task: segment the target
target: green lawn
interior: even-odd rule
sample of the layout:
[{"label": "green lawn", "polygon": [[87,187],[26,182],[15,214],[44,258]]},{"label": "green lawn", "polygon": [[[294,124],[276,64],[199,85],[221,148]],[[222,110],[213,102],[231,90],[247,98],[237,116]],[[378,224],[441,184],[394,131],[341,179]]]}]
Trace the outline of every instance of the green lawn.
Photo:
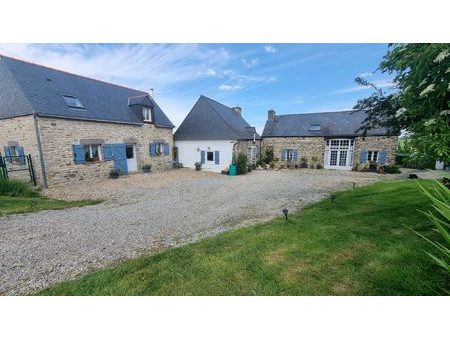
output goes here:
[{"label": "green lawn", "polygon": [[327,199],[303,210],[289,219],[278,218],[266,223],[225,233],[213,238],[179,248],[171,249],[156,255],[128,261],[112,268],[96,272],[78,279],[62,283],[39,293],[43,295],[433,295],[450,288],[449,278],[425,255],[424,250],[433,251],[427,243],[404,226],[410,226],[426,235],[432,235],[430,223],[418,210],[426,210],[430,204],[412,181],[377,183],[377,184],[352,191],[338,192],[335,204]]},{"label": "green lawn", "polygon": [[48,199],[41,197],[20,197],[0,196],[0,215],[3,215],[21,213],[32,212],[49,209],[61,209],[73,207],[78,207],[88,205],[96,204],[102,202],[98,200],[61,201],[63,200]]}]

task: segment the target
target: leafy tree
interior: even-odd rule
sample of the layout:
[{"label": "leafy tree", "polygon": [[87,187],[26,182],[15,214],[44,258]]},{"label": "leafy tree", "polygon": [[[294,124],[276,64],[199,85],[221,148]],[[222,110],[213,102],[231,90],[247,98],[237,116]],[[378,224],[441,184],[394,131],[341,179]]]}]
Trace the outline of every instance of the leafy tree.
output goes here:
[{"label": "leafy tree", "polygon": [[235,161],[237,168],[237,175],[246,174],[248,170],[248,166],[247,164],[248,162],[247,155],[243,153],[239,153],[236,160]]},{"label": "leafy tree", "polygon": [[394,74],[393,88],[384,90],[363,78],[359,77],[354,80],[361,85],[372,87],[375,92],[369,97],[358,101],[354,108],[367,110],[368,115],[360,129],[365,135],[369,129],[382,127],[386,128],[389,134],[398,134],[401,130],[405,130],[410,140],[409,144],[415,157],[421,157],[421,160],[434,160],[438,159],[450,163],[450,44],[391,44],[387,53],[383,58],[378,69],[383,73]]}]

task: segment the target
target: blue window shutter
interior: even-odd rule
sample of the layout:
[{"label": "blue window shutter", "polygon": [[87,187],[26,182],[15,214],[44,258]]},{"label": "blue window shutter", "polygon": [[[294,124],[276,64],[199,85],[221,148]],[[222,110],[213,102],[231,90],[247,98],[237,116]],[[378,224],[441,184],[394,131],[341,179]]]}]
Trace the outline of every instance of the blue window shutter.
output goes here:
[{"label": "blue window shutter", "polygon": [[205,164],[205,151],[201,151],[201,164]]},{"label": "blue window shutter", "polygon": [[293,150],[293,161],[297,161],[298,159],[298,150]]},{"label": "blue window shutter", "polygon": [[11,153],[9,146],[4,146],[5,157],[6,161],[11,162],[12,162],[12,158]]},{"label": "blue window shutter", "polygon": [[113,158],[113,145],[111,144],[104,144],[103,147],[103,160],[108,161],[112,160]]},{"label": "blue window shutter", "polygon": [[366,149],[362,149],[360,153],[360,163],[366,163],[368,159],[368,151]]},{"label": "blue window shutter", "polygon": [[165,143],[164,145],[164,149],[165,155],[169,155],[170,153],[170,145],[169,143]]},{"label": "blue window shutter", "polygon": [[287,159],[287,149],[282,149],[281,152],[281,161],[286,161]]},{"label": "blue window shutter", "polygon": [[156,155],[156,144],[152,143],[149,144],[149,149],[150,155],[151,157],[155,157]]},{"label": "blue window shutter", "polygon": [[84,145],[73,145],[73,159],[75,164],[80,164],[85,163]]},{"label": "blue window shutter", "polygon": [[386,163],[387,155],[387,154],[386,150],[382,149],[384,150],[381,150],[379,157],[379,163],[383,165]]},{"label": "blue window shutter", "polygon": [[214,157],[215,159],[215,164],[218,165],[220,164],[219,151],[215,151]]},{"label": "blue window shutter", "polygon": [[25,157],[24,148],[19,146],[17,147],[16,148],[17,154],[19,162],[23,164],[25,164]]}]

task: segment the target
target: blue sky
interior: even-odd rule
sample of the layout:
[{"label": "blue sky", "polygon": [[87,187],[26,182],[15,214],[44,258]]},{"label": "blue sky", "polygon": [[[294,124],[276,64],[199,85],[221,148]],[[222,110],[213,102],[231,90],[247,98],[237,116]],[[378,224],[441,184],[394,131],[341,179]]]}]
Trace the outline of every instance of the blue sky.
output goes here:
[{"label": "blue sky", "polygon": [[83,75],[108,81],[146,91],[153,87],[157,101],[172,121],[178,126],[201,94],[208,96],[230,106],[241,105],[244,118],[261,132],[265,123],[268,109],[274,109],[279,114],[328,111],[351,109],[358,99],[369,95],[371,91],[358,86],[353,80],[361,74],[382,87],[390,86],[390,75],[377,72],[373,74],[387,49],[387,44],[166,44],[0,44],[0,54],[5,54]]}]

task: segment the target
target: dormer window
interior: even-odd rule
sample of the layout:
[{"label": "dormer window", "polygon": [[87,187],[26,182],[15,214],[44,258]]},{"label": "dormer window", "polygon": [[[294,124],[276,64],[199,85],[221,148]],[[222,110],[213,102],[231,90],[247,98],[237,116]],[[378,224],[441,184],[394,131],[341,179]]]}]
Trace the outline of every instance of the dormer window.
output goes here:
[{"label": "dormer window", "polygon": [[78,109],[85,109],[80,100],[75,96],[71,95],[67,95],[63,94],[63,98],[68,107]]},{"label": "dormer window", "polygon": [[152,112],[150,107],[143,107],[143,117],[144,121],[148,122],[152,122]]},{"label": "dormer window", "polygon": [[319,124],[314,124],[314,123],[310,125],[309,130],[310,131],[320,131],[321,129],[321,125]]}]

